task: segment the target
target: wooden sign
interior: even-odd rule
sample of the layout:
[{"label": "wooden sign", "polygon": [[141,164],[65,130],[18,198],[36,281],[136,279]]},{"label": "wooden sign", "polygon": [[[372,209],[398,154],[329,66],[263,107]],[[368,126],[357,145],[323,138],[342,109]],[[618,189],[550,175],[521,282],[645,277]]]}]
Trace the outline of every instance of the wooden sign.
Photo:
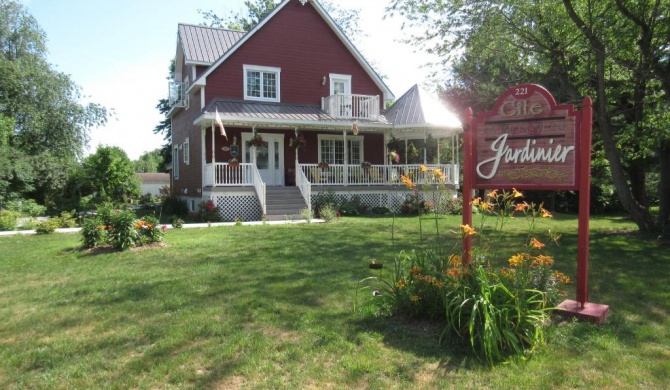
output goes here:
[{"label": "wooden sign", "polygon": [[474,173],[473,184],[474,188],[499,188],[573,190],[578,188],[578,152],[577,116],[571,105],[557,105],[552,95],[541,86],[532,84],[522,84],[506,90],[496,101],[493,110],[482,113],[472,122],[473,133]]}]

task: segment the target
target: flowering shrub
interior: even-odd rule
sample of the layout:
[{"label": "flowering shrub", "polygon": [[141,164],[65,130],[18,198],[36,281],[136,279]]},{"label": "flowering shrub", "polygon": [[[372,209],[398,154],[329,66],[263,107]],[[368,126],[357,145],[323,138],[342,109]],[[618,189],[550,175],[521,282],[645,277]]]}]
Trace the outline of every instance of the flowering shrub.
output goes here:
[{"label": "flowering shrub", "polygon": [[[515,190],[511,192],[491,192],[485,200],[475,199],[472,203],[483,220],[477,229],[465,224],[453,232],[461,240],[477,238],[469,264],[464,264],[460,255],[444,248],[422,248],[402,252],[396,256],[390,274],[366,278],[359,285],[381,282],[386,293],[371,299],[378,313],[398,315],[437,321],[443,324],[441,341],[458,339],[466,341],[478,357],[490,363],[501,361],[513,356],[524,357],[544,341],[544,329],[549,319],[549,311],[565,294],[562,287],[571,282],[569,277],[553,269],[553,258],[542,251],[547,246],[534,235],[536,219],[553,217],[543,207],[520,201],[522,194]],[[504,266],[498,267],[492,264],[495,260],[500,261],[498,240],[502,237],[500,233],[509,218],[522,218],[528,222],[528,237],[518,253],[508,256]],[[495,218],[492,224],[485,225],[484,220],[491,217]],[[485,229],[488,225],[487,234],[481,234]]]},{"label": "flowering shrub", "polygon": [[102,205],[98,209],[95,217],[85,219],[81,232],[82,236],[82,246],[85,248],[91,248],[108,245],[114,248],[124,250],[134,246],[142,245],[161,241],[167,227],[160,225],[158,219],[152,216],[146,216],[139,220],[133,210],[116,210],[110,205]]}]

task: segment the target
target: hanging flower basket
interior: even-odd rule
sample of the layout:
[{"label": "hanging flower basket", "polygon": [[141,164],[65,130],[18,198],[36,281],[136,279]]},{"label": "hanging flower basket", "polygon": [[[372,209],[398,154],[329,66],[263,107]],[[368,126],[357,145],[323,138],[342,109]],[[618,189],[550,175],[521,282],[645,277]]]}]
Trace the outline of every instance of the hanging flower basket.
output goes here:
[{"label": "hanging flower basket", "polygon": [[228,162],[229,167],[234,168],[235,168],[239,167],[240,163],[236,158],[231,158]]},{"label": "hanging flower basket", "polygon": [[306,142],[303,134],[298,134],[296,138],[291,138],[289,141],[289,146],[295,149],[300,149],[305,147],[306,146]]},{"label": "hanging flower basket", "polygon": [[400,156],[396,151],[392,150],[391,150],[388,155],[390,160],[396,164],[400,162]]},{"label": "hanging flower basket", "polygon": [[255,134],[249,142],[249,145],[252,146],[261,147],[267,145],[267,144],[259,134]]}]

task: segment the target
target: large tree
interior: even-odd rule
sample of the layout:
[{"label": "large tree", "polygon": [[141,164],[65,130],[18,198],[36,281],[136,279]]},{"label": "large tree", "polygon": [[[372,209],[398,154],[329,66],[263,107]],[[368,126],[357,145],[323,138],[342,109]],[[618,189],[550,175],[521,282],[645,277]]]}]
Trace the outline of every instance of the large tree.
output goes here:
[{"label": "large tree", "polygon": [[[534,82],[544,84],[562,101],[579,103],[581,96],[590,95],[594,97],[594,114],[597,145],[601,145],[609,166],[609,172],[620,202],[642,231],[653,231],[667,223],[667,216],[660,215],[659,220],[652,219],[645,191],[646,171],[669,165],[662,149],[668,142],[668,90],[662,88],[667,68],[670,19],[670,0],[646,0],[638,1],[616,0],[549,0],[541,2],[526,0],[487,1],[471,0],[436,2],[425,0],[394,0],[388,10],[403,13],[412,23],[424,26],[427,33],[412,38],[422,43],[424,48],[441,54],[458,78],[457,86],[468,90],[481,97],[480,109],[486,108],[501,91],[519,82]],[[661,201],[661,210],[668,210],[668,200],[665,196]],[[661,185],[667,187],[667,173],[661,172]]]},{"label": "large tree", "polygon": [[[19,2],[11,0],[0,0],[0,116],[4,124],[0,126],[0,152],[2,156],[0,173],[0,192],[0,202],[15,197],[31,197],[43,202],[48,202],[47,194],[58,193],[65,184],[65,175],[71,165],[81,158],[89,140],[88,130],[92,127],[105,124],[108,112],[101,106],[93,103],[85,104],[80,103],[82,97],[80,88],[65,74],[55,71],[46,60],[46,37],[36,21]],[[7,131],[7,123],[11,123],[11,128]]]},{"label": "large tree", "polygon": [[99,146],[95,153],[87,157],[82,164],[83,170],[82,180],[84,183],[82,186],[83,191],[82,195],[94,195],[97,202],[106,202],[108,201],[121,204],[132,198],[140,195],[140,185],[139,180],[135,172],[135,167],[124,151],[118,147],[112,146]]}]

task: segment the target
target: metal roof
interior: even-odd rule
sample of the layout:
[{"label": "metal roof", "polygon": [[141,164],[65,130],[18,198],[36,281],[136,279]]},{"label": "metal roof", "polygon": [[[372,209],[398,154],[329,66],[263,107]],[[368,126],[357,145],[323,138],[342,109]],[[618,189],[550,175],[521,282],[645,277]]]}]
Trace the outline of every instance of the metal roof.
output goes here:
[{"label": "metal roof", "polygon": [[186,63],[211,64],[217,60],[247,33],[243,32],[217,28],[185,24],[179,24],[178,27],[179,38],[184,52]]},{"label": "metal roof", "polygon": [[217,99],[207,106],[194,122],[195,126],[213,122],[217,111],[224,124],[237,125],[259,125],[289,127],[298,126],[302,128],[308,127],[321,128],[350,128],[355,121],[361,128],[369,128],[388,129],[393,126],[381,115],[377,121],[333,118],[318,106],[242,101],[235,100]]},{"label": "metal roof", "polygon": [[389,122],[393,123],[396,128],[441,128],[460,129],[462,125],[459,119],[442,104],[433,98],[422,88],[415,84],[388,109],[384,114]]}]

